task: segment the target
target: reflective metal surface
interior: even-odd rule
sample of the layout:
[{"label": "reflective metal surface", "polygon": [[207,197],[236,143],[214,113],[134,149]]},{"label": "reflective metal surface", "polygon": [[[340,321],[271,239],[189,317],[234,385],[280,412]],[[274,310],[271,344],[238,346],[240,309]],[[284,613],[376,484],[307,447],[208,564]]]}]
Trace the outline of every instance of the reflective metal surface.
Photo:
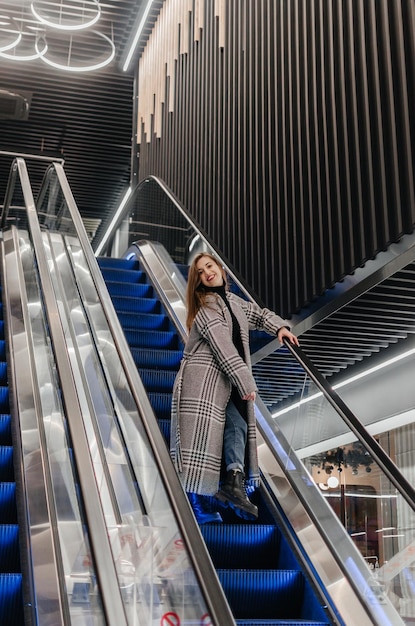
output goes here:
[{"label": "reflective metal surface", "polygon": [[[37,210],[49,232],[40,232],[33,200],[25,202],[30,230],[23,238],[14,228],[16,239],[22,239],[31,254],[34,280],[38,281],[36,314],[40,312],[44,326],[44,341],[51,354],[51,368],[55,378],[49,385],[50,394],[62,403],[57,409],[51,409],[52,417],[46,418],[46,453],[34,442],[34,449],[54,457],[50,482],[45,478],[45,497],[56,520],[56,535],[51,542],[55,571],[52,575],[63,607],[57,623],[97,624],[106,623],[111,625],[159,622],[164,613],[175,612],[182,619],[192,622],[209,617],[210,623],[231,626],[235,623],[187,500],[172,466],[169,455],[133,361],[62,170],[55,164],[47,175]],[[74,514],[73,508],[78,502],[78,495],[86,517]],[[26,177],[24,162],[18,161],[19,180]],[[19,262],[20,250],[15,245],[12,251],[13,263]],[[82,531],[82,545],[75,541],[76,524]],[[14,198],[11,192],[5,215]],[[50,233],[58,226],[63,234]],[[54,505],[62,497],[66,505]],[[65,498],[65,486],[72,496]],[[16,397],[25,392],[19,388]]]}]

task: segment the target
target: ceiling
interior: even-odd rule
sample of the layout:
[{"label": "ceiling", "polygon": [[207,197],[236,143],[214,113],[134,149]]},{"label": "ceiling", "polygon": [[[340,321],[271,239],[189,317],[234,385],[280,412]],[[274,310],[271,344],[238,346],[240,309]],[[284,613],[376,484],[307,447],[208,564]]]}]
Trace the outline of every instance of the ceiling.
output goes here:
[{"label": "ceiling", "polygon": [[[66,24],[74,23],[74,6],[87,6],[89,22],[99,3],[102,12],[98,22],[85,31],[72,34],[72,43],[67,33],[46,27],[46,38],[51,58],[67,61],[68,57],[83,65],[92,65],[92,59],[102,58],[110,52],[110,45],[101,35],[109,37],[115,45],[115,57],[107,67],[89,72],[64,71],[50,66],[40,59],[18,62],[0,56],[0,89],[24,94],[31,101],[27,119],[6,119],[0,115],[0,206],[3,202],[10,166],[14,157],[11,153],[63,158],[68,180],[88,233],[92,237],[118,206],[129,184],[132,146],[134,71],[130,69],[127,73],[122,71],[122,60],[134,35],[136,25],[148,0],[90,0],[86,2],[78,0],[36,0],[34,4],[40,14],[49,21],[63,20]],[[24,35],[14,54],[25,56],[33,52],[35,19],[30,9],[30,0],[2,0],[0,4],[0,22],[17,25]],[[35,194],[39,188],[47,162],[28,159],[29,173]],[[144,42],[163,2],[154,1],[140,43]],[[0,48],[8,42],[6,29],[0,32]],[[6,18],[16,20],[7,23]]]}]

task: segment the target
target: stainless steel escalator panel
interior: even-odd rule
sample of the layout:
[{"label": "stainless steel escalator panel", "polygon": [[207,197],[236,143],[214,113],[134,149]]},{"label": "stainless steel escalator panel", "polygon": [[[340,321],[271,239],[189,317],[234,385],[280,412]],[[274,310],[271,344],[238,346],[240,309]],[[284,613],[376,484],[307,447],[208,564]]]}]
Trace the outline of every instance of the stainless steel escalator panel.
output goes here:
[{"label": "stainless steel escalator panel", "polygon": [[[99,360],[95,358],[92,379],[88,372],[90,365],[84,360],[83,370],[88,388],[101,404],[105,402],[112,410],[107,427],[117,434],[117,443],[128,456],[124,477],[125,487],[113,481],[113,493],[118,505],[120,516],[117,529],[108,529],[114,533],[118,532],[120,544],[126,544],[131,556],[124,558],[124,569],[127,560],[130,564],[131,588],[137,596],[143,598],[150,583],[163,597],[163,611],[180,614],[187,620],[199,620],[208,610],[193,573],[190,559],[178,525],[144,427],[142,417],[126,377],[93,281],[78,240],[72,237],[64,237],[67,256],[63,254],[62,239],[58,234],[54,234],[49,237],[60,266],[60,276],[66,276],[65,264],[70,257],[78,295],[71,298],[71,289],[67,290],[68,276],[65,282],[65,292],[77,311],[77,344],[88,344],[88,359],[92,360],[89,350],[96,350]],[[138,619],[140,623],[158,619],[161,605],[156,599],[145,615],[142,603],[132,599],[125,607],[130,620]],[[123,491],[138,485],[140,497],[133,508],[123,501]],[[145,406],[148,402],[147,395],[140,381],[137,377],[136,390]],[[183,598],[192,596],[192,601],[178,611],[178,602],[183,604]],[[98,376],[99,367],[101,382],[93,389],[94,381]],[[107,456],[105,441],[102,436],[100,445]],[[114,472],[110,469],[108,473],[112,480]],[[165,450],[165,443],[161,440],[159,444]],[[81,302],[84,313],[80,313]],[[142,566],[146,562],[148,571]],[[97,414],[98,421],[103,418]],[[143,556],[143,545],[146,552]]]},{"label": "stainless steel escalator panel", "polygon": [[[94,583],[96,576],[91,558],[91,550],[84,529],[85,524],[77,494],[76,482],[66,433],[64,409],[62,405],[53,354],[47,333],[47,327],[32,248],[27,233],[13,229],[3,234],[5,253],[5,268],[9,313],[10,343],[13,356],[14,417],[19,420],[22,446],[22,463],[26,488],[27,516],[35,596],[39,624],[66,624],[72,622],[87,624],[92,620],[104,620],[98,589]],[[90,602],[80,601],[79,591],[87,587],[91,589]]]}]

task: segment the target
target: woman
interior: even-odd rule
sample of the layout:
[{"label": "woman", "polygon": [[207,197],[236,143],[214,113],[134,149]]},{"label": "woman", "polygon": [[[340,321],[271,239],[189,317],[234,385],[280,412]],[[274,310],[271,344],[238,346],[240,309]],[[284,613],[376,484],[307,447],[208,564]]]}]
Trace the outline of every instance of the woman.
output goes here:
[{"label": "woman", "polygon": [[[257,519],[258,509],[247,497],[244,483],[257,488],[260,481],[257,459],[254,405],[257,389],[251,370],[249,343],[249,329],[263,330],[278,337],[280,343],[286,337],[297,346],[298,340],[289,329],[287,322],[273,312],[246,301],[228,291],[225,272],[213,256],[204,252],[196,256],[189,269],[187,289],[187,324],[189,332],[181,364],[173,389],[171,443],[171,456],[199,523],[222,521],[219,513],[208,510],[207,504],[211,499],[204,496],[214,496],[244,519]],[[225,480],[219,489],[222,463],[226,471]]]}]

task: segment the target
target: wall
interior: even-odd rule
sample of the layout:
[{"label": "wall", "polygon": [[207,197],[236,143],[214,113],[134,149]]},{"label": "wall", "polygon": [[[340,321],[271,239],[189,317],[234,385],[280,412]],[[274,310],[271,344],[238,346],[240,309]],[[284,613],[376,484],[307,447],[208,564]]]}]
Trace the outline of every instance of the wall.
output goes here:
[{"label": "wall", "polygon": [[138,108],[139,180],[150,174],[160,176],[265,303],[285,315],[293,313],[404,234],[412,232],[415,221],[414,164],[415,124],[415,30],[415,2],[409,0],[166,0],[138,67]]}]

